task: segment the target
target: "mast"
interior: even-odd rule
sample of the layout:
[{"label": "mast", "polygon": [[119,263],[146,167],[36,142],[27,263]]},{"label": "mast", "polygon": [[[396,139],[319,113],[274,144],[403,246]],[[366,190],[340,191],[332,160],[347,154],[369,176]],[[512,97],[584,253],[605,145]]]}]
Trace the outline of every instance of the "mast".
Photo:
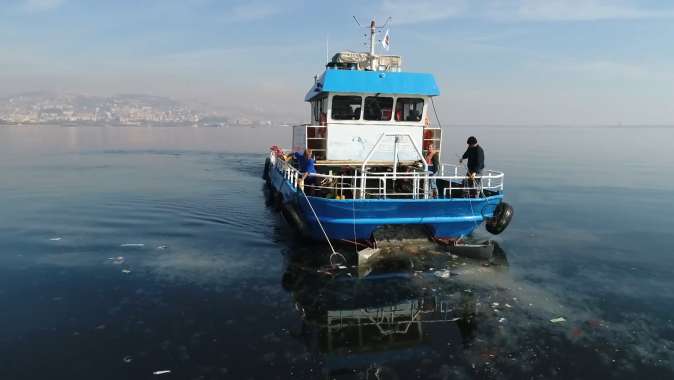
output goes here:
[{"label": "mast", "polygon": [[371,22],[370,29],[370,50],[369,54],[370,58],[370,70],[374,70],[375,48],[376,28],[375,21],[374,18]]}]

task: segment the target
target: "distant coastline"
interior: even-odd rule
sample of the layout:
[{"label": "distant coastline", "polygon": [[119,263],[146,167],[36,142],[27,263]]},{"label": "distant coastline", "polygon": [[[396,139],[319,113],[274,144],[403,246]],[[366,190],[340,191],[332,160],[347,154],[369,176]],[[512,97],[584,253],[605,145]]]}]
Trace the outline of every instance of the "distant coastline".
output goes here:
[{"label": "distant coastline", "polygon": [[0,126],[28,126],[37,125],[60,126],[126,126],[209,127],[268,126],[284,123],[240,110],[214,110],[202,105],[192,106],[173,99],[150,95],[124,94],[105,97],[76,94],[66,94],[42,92],[32,92],[0,98]]},{"label": "distant coastline", "polygon": [[192,128],[261,128],[277,126],[288,126],[284,124],[280,125],[274,124],[249,124],[245,125],[229,124],[201,123],[154,123],[150,122],[132,123],[123,124],[117,123],[75,122],[67,122],[59,123],[49,122],[23,123],[0,121],[0,127],[37,127],[52,128],[75,127],[87,128],[104,127],[116,128],[119,127],[134,127],[143,128],[150,127],[183,128],[191,127]]},{"label": "distant coastline", "polygon": [[[97,127],[131,127],[146,128],[150,127],[167,128],[238,128],[242,129],[249,128],[288,127],[293,123],[282,122],[276,123],[271,122],[262,124],[255,123],[247,124],[207,123],[170,123],[166,122],[162,123],[144,122],[122,124],[122,123],[78,122],[47,122],[23,123],[11,122],[0,120],[0,128],[5,127],[43,127],[47,128],[70,127],[92,128]],[[601,125],[597,124],[577,125],[560,125],[548,124],[544,125],[526,124],[519,125],[501,124],[477,124],[473,125],[469,124],[445,124],[443,128],[506,128],[529,129],[553,129],[557,128],[572,129],[636,129],[640,128],[663,129],[674,128],[674,125],[660,124],[612,124]]]}]

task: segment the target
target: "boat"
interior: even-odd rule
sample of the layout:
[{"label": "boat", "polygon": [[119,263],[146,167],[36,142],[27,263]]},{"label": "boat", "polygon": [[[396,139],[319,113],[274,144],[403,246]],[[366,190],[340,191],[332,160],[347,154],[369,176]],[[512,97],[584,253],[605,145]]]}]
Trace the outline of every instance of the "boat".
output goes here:
[{"label": "boat", "polygon": [[[430,236],[443,241],[454,242],[470,234],[484,223],[489,233],[498,234],[506,228],[512,218],[513,208],[504,201],[504,172],[485,168],[478,176],[469,176],[464,168],[455,164],[441,163],[437,173],[430,172],[425,157],[432,146],[442,158],[442,129],[439,121],[431,122],[431,114],[437,115],[433,98],[441,94],[432,74],[402,71],[402,56],[375,54],[375,41],[378,28],[373,20],[370,25],[370,52],[338,52],[331,59],[320,76],[316,76],[304,100],[310,104],[309,123],[292,126],[292,149],[272,147],[266,160],[264,174],[273,198],[286,218],[306,236],[316,240],[340,240],[354,243],[372,240],[374,232],[383,227],[423,226]],[[288,154],[294,151],[301,152],[308,150],[313,154],[316,170],[311,182],[302,180],[301,165]]]}]

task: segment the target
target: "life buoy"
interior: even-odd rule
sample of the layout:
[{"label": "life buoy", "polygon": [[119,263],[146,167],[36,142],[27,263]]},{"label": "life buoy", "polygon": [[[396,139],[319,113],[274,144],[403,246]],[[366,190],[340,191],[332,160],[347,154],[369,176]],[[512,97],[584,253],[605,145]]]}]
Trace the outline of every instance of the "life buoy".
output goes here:
[{"label": "life buoy", "polygon": [[486,230],[492,234],[497,235],[503,232],[507,227],[511,221],[514,212],[513,208],[507,202],[502,202],[496,206],[493,217],[488,219],[485,224]]}]

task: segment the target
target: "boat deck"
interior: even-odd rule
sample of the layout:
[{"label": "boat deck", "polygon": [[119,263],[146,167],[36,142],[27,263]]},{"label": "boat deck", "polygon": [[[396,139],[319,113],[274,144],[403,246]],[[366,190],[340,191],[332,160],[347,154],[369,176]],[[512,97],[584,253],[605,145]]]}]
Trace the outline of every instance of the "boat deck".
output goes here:
[{"label": "boat deck", "polygon": [[[296,167],[294,162],[272,152],[269,161],[291,186],[304,192],[308,195],[315,197],[341,200],[348,199],[414,199],[419,200],[437,198],[445,199],[460,198],[485,198],[502,194],[504,173],[493,170],[484,170],[481,175],[471,177],[466,174],[464,169],[452,164],[443,164],[436,175],[413,162],[401,162],[395,169],[390,165],[381,165],[376,163],[363,167],[355,163],[348,163],[324,161],[317,167],[319,172],[313,175],[306,182],[301,180],[302,174]],[[433,191],[432,181],[436,183],[437,191]]]}]

